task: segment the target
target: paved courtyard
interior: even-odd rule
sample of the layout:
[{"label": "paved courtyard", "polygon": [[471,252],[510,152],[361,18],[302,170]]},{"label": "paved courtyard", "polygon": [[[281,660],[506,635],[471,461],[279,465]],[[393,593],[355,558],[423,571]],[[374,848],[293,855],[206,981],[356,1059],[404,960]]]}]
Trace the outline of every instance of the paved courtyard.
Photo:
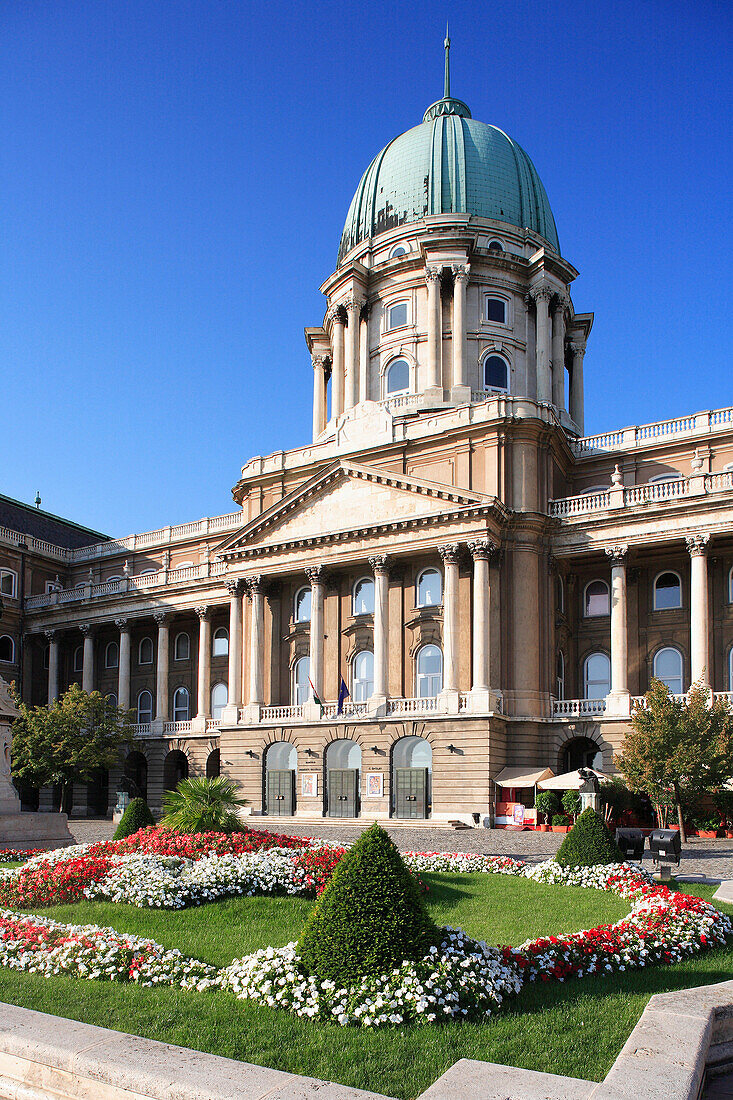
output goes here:
[{"label": "paved courtyard", "polygon": [[[386,825],[387,830],[401,850],[474,852],[491,855],[505,855],[534,862],[550,858],[557,850],[564,836],[556,834],[522,831],[475,829],[459,830],[443,827],[408,827]],[[692,837],[684,848],[680,873],[687,875],[699,875],[718,880],[733,879],[733,840],[704,840]],[[292,836],[319,836],[333,843],[351,843],[360,835],[361,829],[324,823],[313,825],[278,824],[277,819],[256,819],[251,821],[254,828],[268,828]],[[111,838],[115,827],[107,819],[72,819],[69,823],[72,834],[79,844]],[[653,868],[649,853],[645,852],[644,864]]]}]

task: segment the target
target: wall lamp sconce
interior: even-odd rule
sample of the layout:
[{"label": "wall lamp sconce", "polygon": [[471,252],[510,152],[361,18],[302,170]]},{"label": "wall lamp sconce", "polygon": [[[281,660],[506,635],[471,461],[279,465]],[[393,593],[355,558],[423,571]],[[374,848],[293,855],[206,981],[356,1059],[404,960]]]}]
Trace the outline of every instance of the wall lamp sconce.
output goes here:
[{"label": "wall lamp sconce", "polygon": [[225,760],[222,762],[227,766],[233,766],[231,761]]},{"label": "wall lamp sconce", "polygon": [[380,753],[379,752],[379,750],[378,746],[375,745],[371,747],[371,751],[376,754]]},{"label": "wall lamp sconce", "polygon": [[313,749],[309,747],[304,750],[305,754],[309,757],[313,757],[317,756],[317,753]]},{"label": "wall lamp sconce", "polygon": [[452,753],[458,753],[459,751],[456,747],[456,746],[451,743],[447,747],[449,752]]},{"label": "wall lamp sconce", "polygon": [[253,759],[256,759],[256,753],[252,750],[250,749],[245,751],[245,755],[246,755]]}]

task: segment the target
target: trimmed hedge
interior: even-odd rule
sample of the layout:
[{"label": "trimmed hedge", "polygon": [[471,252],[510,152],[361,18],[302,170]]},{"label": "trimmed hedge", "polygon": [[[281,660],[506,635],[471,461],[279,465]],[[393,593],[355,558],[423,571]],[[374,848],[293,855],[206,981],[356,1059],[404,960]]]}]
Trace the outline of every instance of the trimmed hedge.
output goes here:
[{"label": "trimmed hedge", "polygon": [[113,840],[117,841],[132,835],[141,829],[151,825],[155,825],[155,820],[144,798],[135,798],[128,805],[113,836]]},{"label": "trimmed hedge", "polygon": [[306,922],[298,947],[298,953],[305,967],[311,974],[346,985],[368,975],[386,974],[406,961],[419,959],[440,942],[440,932],[426,911],[415,882],[387,833],[376,822],[357,841],[339,862],[331,879]]},{"label": "trimmed hedge", "polygon": [[581,813],[572,829],[567,835],[554,860],[562,866],[590,866],[598,864],[619,863],[624,862],[624,857],[599,814],[590,807]]}]

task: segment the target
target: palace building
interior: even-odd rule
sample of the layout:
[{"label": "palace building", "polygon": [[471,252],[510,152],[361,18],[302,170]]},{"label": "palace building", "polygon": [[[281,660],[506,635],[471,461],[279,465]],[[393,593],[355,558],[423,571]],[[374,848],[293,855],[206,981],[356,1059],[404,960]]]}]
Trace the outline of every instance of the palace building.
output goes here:
[{"label": "palace building", "polygon": [[[501,130],[473,119],[467,105],[451,96],[447,74],[445,92],[416,126],[392,141],[368,165],[348,210],[335,270],[321,286],[327,304],[322,322],[304,330],[313,382],[313,441],[246,462],[234,488],[232,513],[114,540],[0,497],[0,675],[18,683],[27,702],[52,701],[74,680],[135,711],[137,741],[119,769],[75,790],[75,813],[105,811],[122,785],[160,809],[162,792],[188,774],[227,774],[239,783],[253,813],[304,820],[322,817],[491,822],[502,791],[514,786],[516,800],[548,766],[557,773],[590,763],[609,772],[629,724],[631,705],[657,675],[678,695],[702,677],[714,693],[733,695],[733,407],[584,437],[583,371],[594,314],[575,312],[571,290],[578,272],[563,255],[547,195],[529,155]],[[40,808],[51,808],[55,792],[40,791]]]}]

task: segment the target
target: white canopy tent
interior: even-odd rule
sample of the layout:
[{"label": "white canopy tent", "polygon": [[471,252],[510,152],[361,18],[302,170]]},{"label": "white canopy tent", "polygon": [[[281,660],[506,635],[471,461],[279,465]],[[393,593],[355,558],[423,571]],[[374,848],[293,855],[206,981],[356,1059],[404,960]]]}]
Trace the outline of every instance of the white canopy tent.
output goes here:
[{"label": "white canopy tent", "polygon": [[551,778],[554,774],[550,768],[528,771],[524,768],[518,767],[505,767],[494,780],[495,786],[513,788],[530,788],[541,785],[541,781]]},{"label": "white canopy tent", "polygon": [[[586,780],[580,776],[580,770],[576,770],[556,776],[538,781],[537,785],[540,790],[579,790]],[[599,771],[589,768],[581,769],[586,773],[590,772],[601,782],[610,782],[610,777]]]}]

